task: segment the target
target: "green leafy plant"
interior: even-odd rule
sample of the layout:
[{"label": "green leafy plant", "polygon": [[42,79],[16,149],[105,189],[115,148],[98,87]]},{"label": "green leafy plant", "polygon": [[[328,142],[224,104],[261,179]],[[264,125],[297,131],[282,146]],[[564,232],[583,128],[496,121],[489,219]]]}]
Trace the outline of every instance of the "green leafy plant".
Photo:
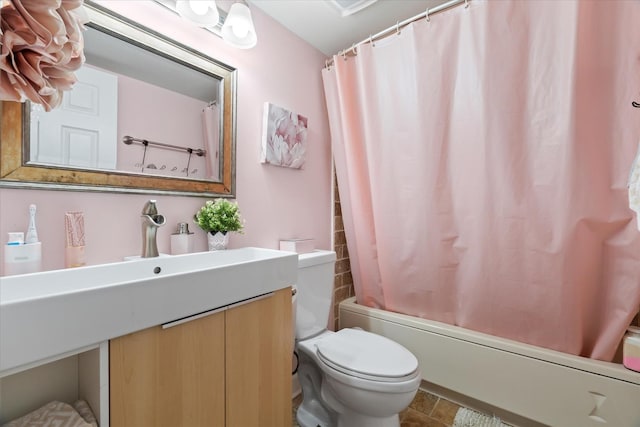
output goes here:
[{"label": "green leafy plant", "polygon": [[213,201],[207,201],[194,216],[195,221],[199,227],[206,231],[214,234],[218,232],[225,234],[230,231],[242,233],[243,225],[240,215],[239,207],[236,202],[231,202],[225,199],[220,198]]}]

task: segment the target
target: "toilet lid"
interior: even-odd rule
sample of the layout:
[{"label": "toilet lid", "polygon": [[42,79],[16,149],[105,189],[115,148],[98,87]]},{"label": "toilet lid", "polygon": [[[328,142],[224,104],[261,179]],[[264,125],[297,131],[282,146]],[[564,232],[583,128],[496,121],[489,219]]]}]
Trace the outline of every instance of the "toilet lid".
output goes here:
[{"label": "toilet lid", "polygon": [[356,329],[347,328],[339,331],[317,342],[317,353],[321,360],[330,366],[346,374],[368,379],[376,379],[380,381],[401,381],[414,375],[418,367],[418,363],[416,357],[400,344],[379,335]]}]

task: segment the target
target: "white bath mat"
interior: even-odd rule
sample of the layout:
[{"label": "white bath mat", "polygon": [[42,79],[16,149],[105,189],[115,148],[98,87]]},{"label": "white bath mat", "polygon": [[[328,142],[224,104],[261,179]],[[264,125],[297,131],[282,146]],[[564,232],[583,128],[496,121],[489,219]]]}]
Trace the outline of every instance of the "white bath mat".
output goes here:
[{"label": "white bath mat", "polygon": [[511,427],[506,424],[502,423],[499,418],[491,417],[466,408],[460,408],[457,412],[454,420],[453,427]]}]

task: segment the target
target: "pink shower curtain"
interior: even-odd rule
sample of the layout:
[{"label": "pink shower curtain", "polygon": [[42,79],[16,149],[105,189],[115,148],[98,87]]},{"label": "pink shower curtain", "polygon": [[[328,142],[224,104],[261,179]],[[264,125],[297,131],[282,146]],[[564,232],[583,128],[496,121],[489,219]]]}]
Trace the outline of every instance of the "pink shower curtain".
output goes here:
[{"label": "pink shower curtain", "polygon": [[627,202],[627,179],[640,137],[640,110],[630,106],[640,95],[640,1],[491,1],[473,0],[468,8],[461,6],[409,25],[398,34],[358,49],[356,58],[335,57],[332,68],[323,72],[337,176],[358,303],[444,322],[569,353],[611,361],[625,330],[640,307],[640,235]]}]

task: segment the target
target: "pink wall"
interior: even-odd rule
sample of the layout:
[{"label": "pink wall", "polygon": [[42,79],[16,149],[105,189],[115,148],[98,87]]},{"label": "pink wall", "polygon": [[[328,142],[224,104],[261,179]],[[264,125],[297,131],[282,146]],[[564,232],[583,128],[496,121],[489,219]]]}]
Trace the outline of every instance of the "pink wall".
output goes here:
[{"label": "pink wall", "polygon": [[[205,163],[209,158],[192,155],[189,162],[189,153],[149,146],[145,155],[143,146],[139,144],[126,145],[121,142],[123,137],[127,135],[142,139],[197,149],[206,149],[203,137],[202,110],[207,103],[196,99],[122,75],[118,75],[118,153],[117,170],[141,172],[139,165],[144,155],[146,165],[153,163],[159,170],[145,169],[144,174],[158,174],[164,176],[186,177],[184,170],[189,163],[189,169],[191,178],[202,179],[207,175]],[[160,170],[163,166],[167,166],[164,170]]]},{"label": "pink wall", "polygon": [[[330,147],[328,122],[324,101],[320,71],[324,64],[324,55],[304,42],[257,9],[252,7],[253,18],[259,38],[258,45],[250,50],[239,50],[228,46],[219,38],[202,29],[191,26],[161,6],[150,2],[124,2],[115,0],[98,2],[126,16],[235,67],[238,71],[236,195],[246,224],[244,235],[232,235],[231,247],[256,246],[276,249],[280,238],[304,237],[316,239],[316,248],[330,248],[331,218],[330,188],[331,184]],[[28,207],[32,202],[38,206],[38,232],[44,248],[43,257],[44,269],[62,268],[64,264],[63,216],[65,211],[80,210],[85,212],[87,250],[87,262],[91,264],[119,261],[123,256],[139,254],[141,245],[140,212],[146,199],[157,199],[160,212],[167,216],[168,224],[159,231],[158,244],[160,252],[168,252],[170,237],[177,222],[190,220],[196,210],[207,199],[191,197],[10,189],[2,188],[0,192],[0,239],[4,243],[8,231],[26,231]],[[265,100],[286,107],[309,117],[308,159],[304,170],[293,170],[259,164],[262,110]],[[196,251],[206,250],[206,235],[194,226]]]}]

